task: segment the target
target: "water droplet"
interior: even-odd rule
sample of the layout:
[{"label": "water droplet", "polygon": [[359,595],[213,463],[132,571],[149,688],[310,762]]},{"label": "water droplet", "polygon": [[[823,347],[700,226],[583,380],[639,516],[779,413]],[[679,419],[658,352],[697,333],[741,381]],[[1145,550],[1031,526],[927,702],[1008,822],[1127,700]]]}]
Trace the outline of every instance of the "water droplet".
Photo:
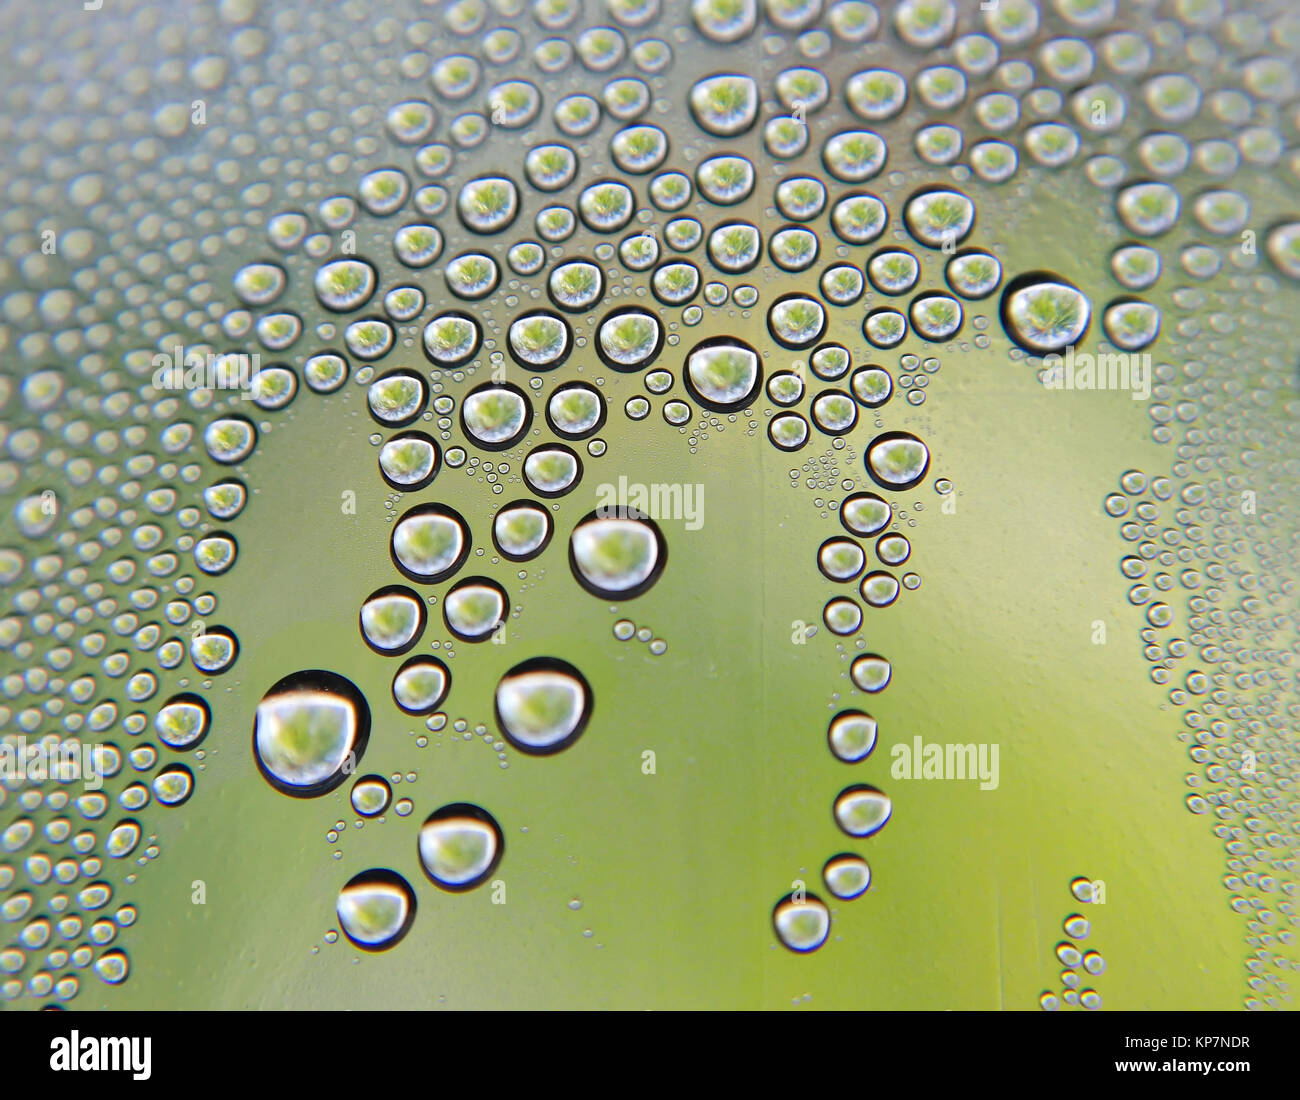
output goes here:
[{"label": "water droplet", "polygon": [[888,821],[892,813],[892,804],[887,795],[875,788],[865,785],[856,785],[845,788],[837,797],[834,806],[835,821],[846,834],[856,837],[868,837],[880,830]]},{"label": "water droplet", "polygon": [[348,881],[339,894],[336,909],[341,928],[349,941],[355,946],[365,951],[380,951],[392,948],[407,934],[415,918],[417,905],[414,891],[403,877],[389,870],[377,869],[360,873]]},{"label": "water droplet", "polygon": [[535,658],[512,667],[498,684],[495,695],[495,711],[497,724],[506,740],[521,751],[533,755],[544,755],[558,752],[570,746],[579,738],[589,722],[593,707],[593,697],[587,681],[577,669],[566,662],[549,658]]},{"label": "water droplet", "polygon": [[874,438],[866,450],[865,469],[874,481],[883,488],[894,490],[910,489],[922,481],[929,467],[930,457],[929,450],[921,440],[907,432],[888,432]]},{"label": "water droplet", "polygon": [[828,739],[832,753],[840,760],[846,763],[857,763],[869,756],[874,748],[877,740],[877,721],[863,711],[847,710],[839,713],[829,724]]},{"label": "water droplet", "polygon": [[403,711],[409,714],[423,715],[431,713],[443,702],[450,688],[451,677],[446,665],[438,658],[427,656],[415,656],[406,661],[394,677],[392,684],[393,699]]},{"label": "water droplet", "polygon": [[1007,333],[1016,344],[1028,351],[1040,354],[1060,351],[1079,342],[1088,327],[1091,316],[1091,304],[1078,288],[1058,277],[1045,272],[1033,272],[1019,277],[1006,285],[1001,302],[1001,317]]},{"label": "water droplet", "polygon": [[867,862],[859,856],[847,853],[832,857],[823,867],[823,880],[829,892],[840,900],[852,900],[862,896],[870,886],[871,874]]},{"label": "water droplet", "polygon": [[352,682],[332,671],[306,670],[284,677],[266,692],[256,710],[253,737],[254,758],[263,776],[276,789],[295,797],[313,797],[330,792],[352,775],[366,747],[370,730],[370,709],[364,696]]},{"label": "water droplet", "polygon": [[774,908],[772,916],[773,927],[780,942],[792,951],[806,953],[814,951],[823,945],[830,934],[830,912],[823,902],[813,894],[806,894],[798,901],[794,895],[788,895],[780,900]]},{"label": "water droplet", "polygon": [[462,516],[451,508],[437,504],[417,505],[405,513],[394,526],[390,541],[391,556],[398,569],[409,579],[422,583],[437,583],[453,575],[464,563],[470,551],[470,531]]},{"label": "water droplet", "polygon": [[362,605],[360,616],[360,627],[363,637],[369,646],[380,654],[398,656],[410,650],[417,643],[425,625],[424,604],[414,592],[403,586],[384,586],[371,594]]}]

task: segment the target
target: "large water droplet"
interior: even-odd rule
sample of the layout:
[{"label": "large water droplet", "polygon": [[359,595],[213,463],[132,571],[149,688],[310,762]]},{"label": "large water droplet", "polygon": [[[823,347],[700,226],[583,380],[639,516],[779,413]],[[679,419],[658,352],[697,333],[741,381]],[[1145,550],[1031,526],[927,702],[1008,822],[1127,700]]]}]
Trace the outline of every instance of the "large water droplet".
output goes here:
[{"label": "large water droplet", "polygon": [[453,575],[466,560],[470,549],[470,531],[463,517],[453,509],[440,504],[425,504],[413,508],[404,514],[394,527],[390,542],[391,555],[395,565],[408,578],[421,583],[437,583]]},{"label": "large water droplet", "polygon": [[379,654],[397,656],[409,651],[417,642],[424,629],[426,616],[423,603],[413,591],[403,586],[393,585],[382,588],[371,594],[362,605],[360,616],[360,629],[367,644]]},{"label": "large water droplet", "polygon": [[570,564],[575,577],[585,590],[603,598],[629,599],[644,593],[658,580],[666,563],[667,545],[655,521],[633,511],[610,505],[591,513],[575,527],[570,539]]},{"label": "large water droplet", "polygon": [[907,432],[888,432],[876,437],[868,446],[865,461],[866,471],[878,485],[886,489],[897,490],[909,489],[920,483],[928,470],[930,459],[929,450],[921,440]]},{"label": "large water droplet", "polygon": [[465,802],[444,806],[433,813],[420,828],[417,849],[422,868],[435,885],[450,892],[462,892],[475,888],[488,880],[499,864],[504,852],[504,839],[501,829],[492,815],[480,807]]},{"label": "large water droplet", "polygon": [[892,805],[888,796],[878,789],[865,785],[854,785],[843,790],[835,800],[834,815],[836,822],[846,834],[856,837],[868,837],[880,830],[888,821],[892,813]]},{"label": "large water droplet", "polygon": [[1088,328],[1091,315],[1091,304],[1078,288],[1057,276],[1044,272],[1034,272],[1019,277],[1006,285],[1001,302],[1001,317],[1008,336],[1018,345],[1028,351],[1040,354],[1059,351],[1078,342]]},{"label": "large water droplet", "polygon": [[788,895],[780,900],[774,908],[772,916],[773,926],[778,939],[786,948],[799,953],[808,953],[816,950],[824,944],[829,935],[831,919],[829,911],[824,903],[816,895],[806,894],[798,898],[794,895]]},{"label": "large water droplet", "polygon": [[534,658],[513,667],[499,682],[495,695],[495,711],[497,723],[504,737],[520,751],[535,755],[551,754],[568,747],[580,737],[590,718],[594,702],[590,686],[578,670],[566,662],[549,658]]},{"label": "large water droplet", "polygon": [[326,670],[306,670],[286,676],[269,689],[257,706],[253,731],[253,755],[261,773],[276,789],[296,797],[313,797],[330,792],[354,773],[369,740],[370,710],[364,695],[350,680]]},{"label": "large water droplet", "polygon": [[462,401],[460,413],[462,429],[471,440],[486,450],[503,450],[512,446],[525,435],[532,422],[532,406],[524,392],[511,383],[485,383],[470,391]]},{"label": "large water droplet", "polygon": [[758,354],[749,346],[731,338],[716,338],[697,345],[688,355],[684,377],[691,395],[701,404],[716,411],[729,411],[742,408],[756,397],[762,384],[762,373]]},{"label": "large water droplet", "polygon": [[336,910],[342,930],[352,944],[365,951],[380,951],[392,948],[407,934],[415,918],[417,905],[414,892],[404,877],[385,869],[376,869],[361,873],[349,880],[338,896]]}]

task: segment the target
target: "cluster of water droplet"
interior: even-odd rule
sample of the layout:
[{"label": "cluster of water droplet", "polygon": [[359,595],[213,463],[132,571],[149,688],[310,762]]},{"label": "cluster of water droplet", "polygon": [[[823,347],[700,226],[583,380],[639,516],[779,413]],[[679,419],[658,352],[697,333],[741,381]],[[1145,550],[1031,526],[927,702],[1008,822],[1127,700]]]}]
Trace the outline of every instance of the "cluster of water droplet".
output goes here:
[{"label": "cluster of water droplet", "polygon": [[[0,952],[0,996],[69,999],[88,964],[110,984],[128,973],[115,933],[135,919],[106,880],[101,854],[143,865],[160,851],[142,810],[183,804],[203,767],[213,679],[235,666],[239,638],[214,620],[221,578],[240,558],[233,527],[246,504],[257,441],[300,396],[364,393],[390,509],[389,558],[358,615],[365,644],[397,658],[392,704],[440,729],[457,647],[492,641],[519,612],[519,581],[486,569],[539,560],[553,538],[559,501],[579,487],[613,401],[630,421],[676,426],[694,451],[732,423],[791,453],[822,433],[832,446],[791,475],[844,530],[819,542],[816,568],[857,591],[826,602],[823,624],[855,647],[848,675],[856,691],[882,691],[892,670],[859,636],[865,614],[919,584],[897,501],[929,475],[927,444],[881,419],[895,389],[920,406],[940,360],[998,338],[978,303],[1000,292],[998,318],[1016,356],[1033,364],[1084,339],[1095,308],[1110,349],[1160,352],[1149,411],[1154,439],[1179,449],[1168,479],[1129,471],[1105,505],[1134,551],[1123,558],[1154,678],[1186,716],[1192,811],[1210,813],[1227,851],[1231,904],[1247,917],[1251,1004],[1282,1001],[1293,939],[1295,754],[1284,733],[1295,716],[1293,550],[1286,542],[1296,423],[1278,281],[1300,279],[1300,223],[1292,210],[1264,223],[1237,177],[1295,179],[1293,22],[1207,0],[1181,0],[1145,31],[1119,27],[1114,0],[1005,0],[976,14],[947,1],[692,0],[688,14],[652,0],[609,0],[592,26],[575,0],[460,0],[409,24],[365,10],[225,0],[175,22],[164,5],[138,1],[118,20],[42,11],[12,12],[15,123],[0,269],[0,347],[19,372],[0,375],[0,481],[15,536],[0,552],[0,645],[18,667],[0,681],[0,734],[99,744],[104,790],[74,797],[67,782],[0,792],[18,814],[0,837],[0,916],[18,928],[18,944]],[[268,784],[291,796],[323,796],[351,777],[368,744],[370,703],[338,673],[301,669],[271,688],[257,710],[254,755]],[[1014,227],[1020,187],[1073,165],[1107,198],[1117,239],[1102,273],[1004,272],[1000,239],[970,245],[977,221]],[[573,745],[592,717],[591,687],[567,661],[539,655],[502,676],[493,703],[502,746],[539,756]],[[653,587],[668,559],[664,532],[646,516],[589,514],[567,531],[571,581],[605,602],[632,599]],[[486,882],[504,847],[487,811],[460,803],[435,812],[421,831],[419,858],[430,879],[449,890]],[[366,949],[395,944],[415,917],[414,891],[396,872],[374,869],[347,882],[336,909],[348,940]],[[202,385],[177,394],[155,387],[156,356],[180,345],[201,355],[266,354],[244,395]],[[826,941],[830,910],[812,895],[783,899],[772,916],[778,939],[800,952]],[[888,797],[854,784],[833,802],[845,834],[865,838],[889,819]],[[830,723],[831,752],[853,764],[871,753],[875,719],[847,710]],[[469,518],[434,497],[444,470],[464,470],[492,507]],[[838,854],[824,866],[825,889],[842,900],[865,892],[871,876],[860,856]],[[392,794],[381,776],[362,776],[350,789],[359,816],[384,814]],[[34,91],[62,79],[69,49],[96,79],[44,99]],[[435,603],[447,636],[418,654]],[[1163,310],[1152,299],[1170,276],[1180,281]],[[1163,640],[1185,614],[1188,638]],[[613,636],[641,637],[623,618]]]},{"label": "cluster of water droplet", "polygon": [[[1091,936],[1092,926],[1090,919],[1078,913],[1072,913],[1063,920],[1062,929],[1067,938],[1055,945],[1054,955],[1062,969],[1060,973],[1060,994],[1047,989],[1039,996],[1039,1007],[1047,1011],[1059,1011],[1063,1004],[1069,1008],[1096,1010],[1102,1008],[1102,998],[1095,988],[1097,978],[1106,971],[1106,960],[1097,950],[1081,946]],[[1070,892],[1076,902],[1089,905],[1105,900],[1095,895],[1098,888],[1090,878],[1079,876],[1070,882]]]}]

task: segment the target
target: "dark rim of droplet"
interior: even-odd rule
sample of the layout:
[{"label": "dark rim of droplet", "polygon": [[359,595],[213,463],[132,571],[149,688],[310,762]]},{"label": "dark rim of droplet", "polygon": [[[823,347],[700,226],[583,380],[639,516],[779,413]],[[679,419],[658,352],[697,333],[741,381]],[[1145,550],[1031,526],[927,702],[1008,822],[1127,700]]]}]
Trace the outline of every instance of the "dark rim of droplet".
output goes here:
[{"label": "dark rim of droplet", "polygon": [[[443,600],[443,621],[448,630],[457,638],[465,642],[480,643],[492,639],[497,630],[503,627],[510,613],[511,607],[508,594],[502,585],[490,578],[483,576],[469,576],[460,580],[448,590]],[[459,590],[471,586],[485,587],[496,592],[500,599],[502,608],[501,617],[493,625],[493,629],[485,634],[469,634],[460,632],[451,622],[447,610],[449,597]]]},{"label": "dark rim of droplet", "polygon": [[886,505],[888,517],[884,526],[880,530],[886,529],[893,518],[891,505],[885,499],[874,493],[866,492],[860,492],[849,495],[841,504],[840,515],[842,525],[849,533],[859,537],[865,537],[863,532],[854,529],[847,521],[846,513],[850,506],[860,500],[874,500]]},{"label": "dark rim of droplet", "polygon": [[437,360],[430,352],[423,338],[423,329],[421,333],[420,346],[427,360],[439,369],[450,369],[464,364],[477,355],[482,345],[482,331],[472,315],[458,310],[446,310],[430,320],[429,325],[435,321],[451,318],[461,319],[470,322],[474,336],[470,350],[454,359]]},{"label": "dark rim of droplet", "polygon": [[[524,480],[529,490],[537,496],[546,499],[555,499],[566,495],[574,490],[581,483],[584,471],[583,465],[579,455],[572,449],[560,443],[546,443],[535,448],[525,457],[522,469]],[[562,452],[568,455],[574,460],[576,473],[568,484],[557,490],[544,490],[533,483],[527,472],[527,459],[541,452]]]},{"label": "dark rim of droplet", "polygon": [[508,560],[518,562],[531,560],[541,554],[548,546],[553,536],[555,525],[550,513],[532,500],[521,498],[502,506],[496,515],[518,509],[524,509],[544,517],[546,527],[544,537],[536,549],[526,554],[518,555],[503,548],[497,539],[495,517],[492,526],[492,536],[494,545],[498,553]]},{"label": "dark rim of droplet", "polygon": [[[414,507],[406,511],[393,526],[393,532],[390,536],[390,557],[396,569],[408,579],[420,584],[436,584],[454,575],[464,564],[470,553],[472,538],[469,526],[460,513],[449,506],[436,503],[426,503]],[[448,518],[459,525],[463,535],[463,544],[460,552],[450,567],[436,574],[423,574],[410,571],[398,558],[394,544],[395,534],[403,521],[422,515],[433,515]],[[410,591],[400,586],[394,586],[403,591]]]},{"label": "dark rim of droplet", "polygon": [[344,890],[355,887],[380,886],[392,887],[404,895],[407,903],[407,914],[403,923],[392,936],[380,943],[369,944],[356,940],[348,933],[345,923],[340,919],[339,926],[348,941],[361,950],[374,953],[385,951],[394,947],[406,936],[413,924],[416,915],[417,903],[415,892],[404,877],[388,869],[373,869],[357,874],[345,884]]},{"label": "dark rim of droplet", "polygon": [[975,248],[964,248],[955,252],[945,265],[945,281],[954,294],[969,301],[978,301],[986,299],[996,293],[1002,282],[1001,272],[989,290],[981,294],[975,295],[966,290],[959,289],[952,280],[949,273],[950,268],[954,261],[968,257],[975,256],[988,257],[1000,266],[1000,261],[991,253],[983,249]]},{"label": "dark rim of droplet", "polygon": [[374,645],[367,636],[362,626],[361,611],[358,615],[358,624],[363,639],[374,652],[386,656],[400,656],[410,651],[419,641],[424,631],[427,620],[427,614],[424,602],[416,592],[404,585],[388,585],[375,590],[363,601],[363,605],[375,599],[390,596],[405,596],[415,603],[418,613],[418,624],[409,642],[399,648],[387,649]]},{"label": "dark rim of droplet", "polygon": [[155,782],[159,779],[172,775],[185,775],[188,779],[188,785],[185,794],[179,800],[164,802],[159,798],[159,804],[169,809],[178,807],[185,804],[194,795],[195,785],[192,771],[187,765],[176,763],[167,766],[159,771],[154,778]]},{"label": "dark rim of droplet", "polygon": [[[812,892],[805,891],[801,899],[797,901],[794,894],[788,894],[779,899],[772,911],[772,925],[777,940],[785,948],[797,954],[808,954],[820,948],[829,937],[830,927],[829,911],[822,899]],[[790,944],[781,936],[777,920],[778,914],[786,907],[797,907],[802,904],[819,906],[826,910],[828,917],[826,935],[815,944],[805,947],[797,947]]]},{"label": "dark rim of droplet", "polygon": [[[850,390],[854,400],[865,407],[870,408],[879,408],[889,401],[893,392],[893,377],[887,369],[878,364],[867,364],[853,371],[850,377]],[[857,387],[853,384],[854,380],[868,372],[883,374],[888,382],[888,386],[883,396],[878,399],[866,400],[859,394]]]},{"label": "dark rim of droplet", "polygon": [[[947,343],[956,337],[965,325],[965,311],[959,299],[940,291],[928,290],[919,294],[912,299],[908,307],[908,319],[913,333],[926,343],[936,344]],[[922,331],[916,323],[916,311],[923,303],[936,298],[956,302],[959,316],[958,324],[951,333],[941,336],[930,335]]]},{"label": "dark rim of droplet", "polygon": [[497,726],[505,740],[522,753],[535,756],[547,756],[556,754],[572,746],[585,731],[594,710],[594,697],[589,682],[575,666],[558,658],[535,657],[513,666],[503,677],[501,681],[533,672],[551,672],[565,675],[577,681],[582,687],[584,704],[582,712],[569,735],[554,744],[543,746],[530,745],[516,740],[511,734],[502,719],[494,690],[494,715]]},{"label": "dark rim of droplet", "polygon": [[409,430],[397,433],[384,442],[384,447],[391,443],[413,440],[424,442],[432,447],[433,455],[433,462],[429,473],[417,481],[407,483],[392,480],[380,462],[379,467],[382,479],[393,489],[403,492],[414,492],[425,488],[435,479],[441,467],[441,452],[435,440],[425,432],[417,430]]},{"label": "dark rim of droplet", "polygon": [[[807,445],[811,437],[811,433],[808,429],[808,424],[806,419],[797,413],[786,411],[772,418],[768,425],[768,432],[769,440],[780,450],[786,453],[795,453]],[[803,439],[793,446],[777,442],[775,435],[775,426],[778,421],[790,418],[791,416],[803,422],[805,430]]]},{"label": "dark rim of droplet", "polygon": [[[435,711],[445,699],[451,687],[451,674],[446,664],[436,656],[418,655],[405,660],[394,677],[392,684],[392,692],[395,703],[405,713],[415,715],[426,715]],[[443,690],[434,701],[421,707],[413,708],[406,706],[397,696],[397,680],[403,674],[413,669],[435,667],[440,670],[444,678]]]},{"label": "dark rim of droplet", "polygon": [[325,302],[317,292],[316,298],[320,305],[331,313],[340,314],[351,313],[363,308],[372,300],[379,287],[379,273],[375,266],[368,261],[354,255],[335,255],[321,262],[320,268],[327,268],[330,264],[340,262],[357,263],[369,269],[371,277],[371,284],[369,293],[354,304],[340,308]]},{"label": "dark rim of droplet", "polygon": [[376,415],[367,397],[367,408],[373,420],[385,428],[399,428],[404,427],[419,419],[425,410],[429,397],[429,389],[424,379],[413,371],[405,369],[396,369],[388,372],[378,378],[372,380],[371,386],[395,377],[400,377],[414,379],[418,384],[421,396],[413,412],[400,420],[385,420]]},{"label": "dark rim of droplet", "polygon": [[240,651],[240,645],[237,637],[233,630],[222,625],[205,627],[200,636],[216,636],[225,638],[230,642],[231,654],[229,661],[222,669],[213,671],[199,670],[206,676],[213,676],[223,674],[233,667],[238,659]]},{"label": "dark rim of droplet", "polygon": [[204,534],[199,543],[214,539],[223,539],[231,543],[232,551],[225,563],[214,569],[207,569],[200,566],[200,571],[207,576],[219,576],[229,571],[236,562],[238,553],[238,542],[234,535],[225,530],[216,530]]},{"label": "dark rim of droplet", "polygon": [[852,542],[861,552],[863,548],[852,539],[847,539],[842,535],[835,535],[823,541],[818,550],[817,559],[819,569],[826,578],[834,583],[848,584],[855,580],[862,572],[866,564],[865,552],[862,553],[862,563],[852,575],[840,578],[832,576],[821,566],[822,554],[832,545]]},{"label": "dark rim of droplet", "polygon": [[[604,272],[597,261],[593,258],[581,256],[568,256],[554,262],[547,280],[547,293],[550,300],[555,307],[568,314],[580,314],[592,310],[603,301],[605,296],[606,280]],[[588,304],[580,305],[573,305],[565,303],[556,296],[551,284],[551,276],[566,265],[572,263],[581,263],[594,269],[598,279],[598,288],[596,293]]]},{"label": "dark rim of droplet", "polygon": [[[922,482],[929,468],[931,458],[928,447],[917,437],[911,433],[899,431],[889,431],[874,437],[865,449],[863,460],[864,467],[869,477],[882,489],[896,492],[910,490]],[[875,472],[870,462],[870,455],[876,446],[894,440],[904,440],[921,444],[925,449],[926,459],[921,469],[915,477],[904,483],[894,483],[881,479]]]},{"label": "dark rim of droplet", "polygon": [[[810,408],[814,411],[813,420],[819,430],[825,434],[833,436],[845,435],[853,430],[858,422],[857,404],[849,393],[839,389],[825,389],[815,395]],[[834,428],[825,426],[816,418],[815,411],[818,401],[826,397],[843,397],[849,401],[853,414],[852,420],[844,427]]]},{"label": "dark rim of droplet", "polygon": [[[476,387],[465,394],[460,406],[460,424],[463,435],[470,444],[482,450],[495,451],[507,450],[519,442],[529,432],[533,419],[532,405],[525,391],[509,382],[487,382]],[[466,422],[465,411],[469,399],[480,393],[491,390],[506,390],[518,396],[523,404],[524,415],[519,430],[508,438],[498,442],[483,441],[471,432]]]},{"label": "dark rim of droplet", "polygon": [[[303,691],[319,692],[338,697],[351,705],[355,714],[355,735],[349,757],[345,759],[343,766],[320,783],[308,786],[287,784],[264,767],[257,746],[257,717],[255,712],[252,730],[252,755],[260,773],[274,789],[292,797],[309,798],[329,793],[355,774],[367,746],[371,728],[371,715],[368,702],[361,690],[349,679],[329,670],[309,669],[289,674],[272,685],[259,702],[264,702],[277,695]],[[412,595],[407,589],[397,589]],[[376,595],[389,591],[381,590]]]},{"label": "dark rim of droplet", "polygon": [[[607,410],[605,400],[596,388],[588,383],[579,381],[571,381],[556,387],[547,398],[544,407],[544,414],[548,425],[554,434],[567,440],[583,440],[598,432],[606,424]],[[590,393],[596,398],[599,410],[597,419],[592,426],[575,433],[560,428],[553,418],[550,407],[551,401],[559,395],[572,390],[578,390]]]},{"label": "dark rim of droplet", "polygon": [[[574,348],[574,335],[571,327],[564,317],[550,310],[538,309],[522,313],[511,319],[506,327],[507,335],[504,343],[509,354],[516,364],[526,371],[540,373],[556,369],[566,361]],[[546,317],[556,320],[564,327],[566,334],[564,351],[552,362],[544,364],[532,363],[518,355],[508,337],[508,330],[517,323],[535,317]]]},{"label": "dark rim of droplet", "polygon": [[[718,224],[710,232],[706,248],[706,252],[712,265],[724,276],[731,276],[743,274],[755,268],[762,256],[761,237],[757,228],[751,222],[738,220]],[[714,242],[718,234],[734,228],[743,228],[754,230],[756,236],[760,236],[760,247],[756,248],[752,260],[740,266],[730,267],[723,266],[715,257],[715,251]]]},{"label": "dark rim of droplet", "polygon": [[[316,393],[324,395],[335,393],[345,385],[351,373],[349,361],[346,352],[331,348],[326,348],[315,353],[307,359],[304,365],[304,377],[307,387]],[[343,369],[340,379],[334,384],[327,388],[323,388],[313,383],[305,368],[315,360],[328,357],[334,357],[341,361]]]},{"label": "dark rim of droplet", "polygon": [[830,721],[827,728],[827,740],[831,750],[831,755],[839,762],[850,765],[858,764],[869,757],[874,751],[875,745],[863,756],[853,760],[846,760],[835,751],[833,740],[833,733],[839,723],[852,719],[864,719],[870,721],[875,721],[872,715],[859,709],[851,709],[840,710]]},{"label": "dark rim of droplet", "polygon": [[[784,302],[792,300],[805,300],[821,306],[819,302],[809,294],[800,292],[793,292],[781,296],[773,301],[767,312],[768,324],[768,331],[774,341],[787,350],[800,350],[808,346],[812,341],[798,343],[788,342],[778,335],[772,321],[773,313],[776,307]],[[822,318],[819,330],[813,341],[820,339],[825,333],[829,318],[823,306],[822,308]]]},{"label": "dark rim of droplet", "polygon": [[173,745],[163,741],[168,749],[178,752],[188,752],[198,748],[207,737],[211,729],[211,712],[209,704],[203,697],[193,693],[185,692],[171,697],[165,702],[160,710],[173,705],[192,705],[199,709],[203,715],[202,727],[200,734],[190,742],[182,745]]},{"label": "dark rim of droplet", "polygon": [[[689,394],[698,404],[715,412],[729,412],[744,408],[754,400],[762,391],[764,379],[761,355],[749,344],[735,337],[714,337],[696,344],[687,351],[682,364],[681,377]],[[740,348],[753,354],[755,362],[755,376],[753,384],[749,391],[739,399],[724,403],[712,401],[701,394],[695,387],[690,376],[689,366],[691,357],[697,352],[708,350],[714,348]]]},{"label": "dark rim of droplet", "polygon": [[427,878],[438,888],[450,893],[463,893],[476,888],[488,880],[497,869],[505,852],[504,834],[494,816],[480,806],[468,803],[454,803],[442,807],[430,814],[421,828],[449,820],[468,818],[486,825],[495,834],[495,853],[488,867],[477,877],[464,883],[453,884],[441,881],[434,877],[425,864],[420,852],[419,833],[416,839],[417,859]]},{"label": "dark rim of droplet", "polygon": [[246,425],[250,433],[251,445],[246,455],[232,459],[213,457],[213,461],[225,466],[236,466],[242,464],[255,452],[259,434],[256,425],[247,417],[237,414],[222,416],[216,419],[224,421],[237,421]]},{"label": "dark rim of droplet", "polygon": [[463,252],[449,260],[443,268],[444,280],[449,290],[459,298],[476,301],[490,296],[499,286],[501,277],[499,264],[493,262],[492,267],[493,275],[490,283],[486,289],[477,291],[470,295],[460,293],[452,290],[447,272],[451,265],[457,261],[469,257],[481,257],[485,255],[482,251],[472,250],[467,252]]},{"label": "dark rim of droplet", "polygon": [[579,569],[573,549],[572,534],[569,539],[568,558],[571,572],[578,583],[585,591],[602,599],[623,601],[640,596],[653,587],[663,573],[668,554],[667,542],[657,523],[649,516],[636,509],[620,505],[596,508],[581,519],[574,527],[574,533],[588,523],[604,519],[626,519],[635,520],[649,527],[657,544],[656,562],[654,568],[644,581],[631,588],[616,590],[603,589],[589,582]]},{"label": "dark rim of droplet", "polygon": [[[666,336],[664,322],[644,307],[629,306],[615,309],[606,314],[595,327],[597,337],[592,341],[598,356],[603,364],[612,369],[621,373],[635,373],[648,369],[657,359],[663,348]],[[633,364],[620,363],[607,354],[599,338],[599,331],[609,321],[628,314],[649,315],[656,323],[657,337],[654,348],[643,361]]]},{"label": "dark rim of droplet", "polygon": [[[1004,284],[999,305],[999,315],[1004,331],[1013,344],[1032,355],[1039,356],[1058,354],[1065,349],[1046,349],[1035,346],[1017,337],[1015,328],[1009,319],[1010,304],[1015,295],[1021,291],[1042,283],[1052,283],[1059,284],[1081,293],[1076,284],[1052,272],[1044,270],[1035,270],[1020,275]],[[1087,322],[1072,343],[1077,347],[1081,345],[1092,324],[1094,311],[1090,308]]]}]

